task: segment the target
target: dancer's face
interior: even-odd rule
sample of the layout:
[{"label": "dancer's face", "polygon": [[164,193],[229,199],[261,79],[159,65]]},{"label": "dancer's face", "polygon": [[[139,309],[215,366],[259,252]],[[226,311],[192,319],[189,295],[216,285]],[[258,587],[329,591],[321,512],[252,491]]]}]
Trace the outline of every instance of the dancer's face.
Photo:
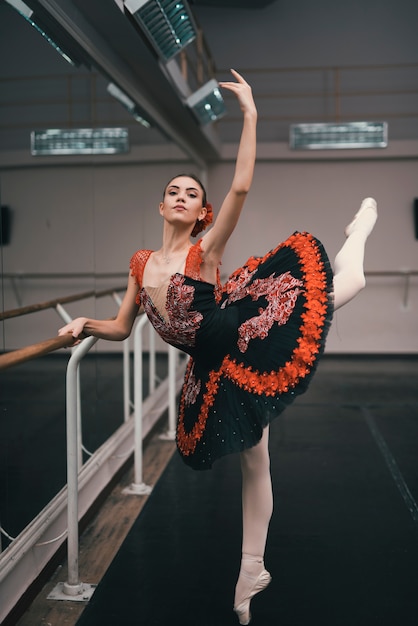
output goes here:
[{"label": "dancer's face", "polygon": [[160,214],[170,223],[181,223],[190,224],[192,228],[198,219],[203,219],[206,214],[206,209],[203,205],[203,191],[198,182],[192,178],[185,176],[180,176],[171,180],[166,187],[163,200],[160,204]]}]

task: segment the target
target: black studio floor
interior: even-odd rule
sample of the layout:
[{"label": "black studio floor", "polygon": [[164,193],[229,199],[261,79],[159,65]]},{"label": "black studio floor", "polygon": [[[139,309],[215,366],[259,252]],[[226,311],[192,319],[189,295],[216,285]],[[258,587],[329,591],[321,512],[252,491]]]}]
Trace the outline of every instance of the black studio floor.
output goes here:
[{"label": "black studio floor", "polygon": [[[418,358],[324,357],[310,389],[271,427],[271,448],[275,506],[266,553],[266,565],[274,578],[269,588],[252,601],[252,626],[417,626],[418,617]],[[240,476],[238,458],[233,456],[218,461],[210,472],[197,473],[187,468],[175,454],[82,615],[77,626],[232,626],[238,622],[232,612],[233,592],[240,560]]]},{"label": "black studio floor", "polygon": [[[63,351],[1,371],[0,379],[0,523],[10,536],[17,536],[23,529],[60,490],[66,484],[66,435],[65,402],[66,370],[70,354]],[[123,363],[121,354],[89,353],[81,364],[82,435],[84,448],[90,452],[96,451],[123,422]],[[155,372],[162,380],[167,376],[167,359],[165,355],[158,355]],[[148,386],[148,368],[146,358],[144,362],[144,393]],[[7,538],[2,537],[2,549],[6,548],[9,542]],[[85,452],[84,461],[88,458]]]},{"label": "black studio floor", "polygon": [[[342,357],[324,356],[309,390],[272,425],[270,444],[275,501],[265,561],[274,578],[270,587],[252,601],[253,626],[418,626],[418,357]],[[234,587],[239,568],[241,531],[239,459],[235,456],[219,460],[210,472],[192,472],[175,454],[76,625],[81,626],[232,626],[238,623],[232,609]],[[1,374],[0,507],[2,525],[13,534],[65,483],[65,442],[63,394],[64,359],[48,359]],[[87,399],[85,444],[94,449],[122,420],[120,357],[110,356],[86,362],[82,396]]]}]

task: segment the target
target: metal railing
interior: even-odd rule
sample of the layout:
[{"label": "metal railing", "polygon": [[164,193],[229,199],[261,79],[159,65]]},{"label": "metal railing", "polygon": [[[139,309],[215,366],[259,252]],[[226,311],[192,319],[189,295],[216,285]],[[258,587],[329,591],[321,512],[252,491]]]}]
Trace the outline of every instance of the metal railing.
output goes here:
[{"label": "metal railing", "polygon": [[[144,495],[151,491],[151,487],[143,483],[142,454],[143,440],[168,407],[169,424],[165,438],[174,439],[176,397],[181,385],[185,363],[180,363],[179,352],[170,346],[168,378],[157,386],[156,369],[155,334],[145,315],[141,315],[136,323],[134,331],[134,394],[131,402],[130,383],[130,348],[129,339],[124,341],[124,423],[83,465],[82,460],[80,383],[79,368],[80,362],[97,340],[91,336],[72,349],[67,367],[66,384],[67,456],[67,485],[15,539],[4,533],[12,542],[0,555],[0,622],[7,615],[67,537],[68,563],[68,580],[64,583],[59,583],[50,595],[50,599],[85,600],[92,594],[96,585],[87,585],[79,580],[78,563],[79,540],[78,533],[78,523],[102,490],[130,457],[134,456],[134,482],[125,492]],[[73,338],[60,336],[4,354],[0,355],[0,369],[11,367],[63,347],[71,346]],[[8,319],[53,307],[65,321],[71,319],[62,306],[63,302],[70,302],[94,295],[100,297],[111,294],[119,305],[121,300],[114,289],[100,292],[87,292],[4,313],[0,319]],[[149,388],[147,397],[143,400],[143,333],[149,329]]]},{"label": "metal railing", "polygon": [[403,286],[402,307],[405,311],[408,307],[410,294],[411,282],[411,278],[418,275],[418,270],[404,269],[405,270],[383,271],[373,271],[365,272],[366,278],[371,277],[379,277],[377,278],[386,277],[399,277],[403,279]]}]

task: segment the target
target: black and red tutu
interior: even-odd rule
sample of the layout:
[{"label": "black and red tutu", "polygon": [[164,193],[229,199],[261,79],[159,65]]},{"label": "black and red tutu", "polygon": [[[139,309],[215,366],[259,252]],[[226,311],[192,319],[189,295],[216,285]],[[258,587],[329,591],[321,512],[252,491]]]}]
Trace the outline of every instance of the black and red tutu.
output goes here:
[{"label": "black and red tutu", "polygon": [[185,462],[195,469],[209,469],[216,458],[252,447],[260,440],[263,429],[307,388],[323,351],[333,311],[333,287],[331,266],[322,244],[310,234],[297,232],[263,257],[252,257],[240,268],[234,272],[223,286],[206,283],[200,279],[201,250],[200,241],[190,249],[184,274],[173,274],[167,286],[165,316],[155,306],[148,290],[142,286],[142,272],[151,251],[138,251],[132,258],[131,267],[140,287],[138,297],[155,328],[164,339],[190,355],[180,399],[177,432],[177,447]]}]

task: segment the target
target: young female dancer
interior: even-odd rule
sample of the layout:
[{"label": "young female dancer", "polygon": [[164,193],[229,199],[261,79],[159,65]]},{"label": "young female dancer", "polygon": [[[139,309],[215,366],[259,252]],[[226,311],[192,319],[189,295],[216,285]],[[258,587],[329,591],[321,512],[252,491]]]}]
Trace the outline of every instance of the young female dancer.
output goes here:
[{"label": "young female dancer", "polygon": [[235,591],[234,609],[241,624],[250,624],[250,600],[270,583],[271,577],[264,567],[264,552],[273,503],[268,446],[269,423],[299,394],[306,390],[323,349],[333,310],[351,300],[364,286],[363,262],[365,242],[373,227],[377,216],[375,200],[367,198],[346,230],[346,240],[335,260],[333,277],[327,256],[320,242],[308,233],[295,233],[263,257],[251,258],[231,276],[222,288],[219,279],[219,267],[226,244],[235,227],[252,181],[256,150],[256,127],[257,113],[250,86],[236,71],[232,70],[235,81],[220,83],[221,87],[235,93],[243,114],[243,127],[232,183],[212,228],[195,245],[189,240],[212,222],[212,209],[201,181],[191,175],[179,175],[167,183],[159,209],[164,221],[162,246],[158,251],[140,250],[133,255],[126,294],[116,319],[104,321],[80,317],[60,329],[59,334],[72,333],[76,341],[90,335],[110,340],[121,340],[128,337],[141,305],[162,338],[190,355],[180,401],[177,430],[177,447],[184,461],[194,469],[209,469],[214,461],[223,455],[239,451],[241,457],[243,529],[241,568]]}]

